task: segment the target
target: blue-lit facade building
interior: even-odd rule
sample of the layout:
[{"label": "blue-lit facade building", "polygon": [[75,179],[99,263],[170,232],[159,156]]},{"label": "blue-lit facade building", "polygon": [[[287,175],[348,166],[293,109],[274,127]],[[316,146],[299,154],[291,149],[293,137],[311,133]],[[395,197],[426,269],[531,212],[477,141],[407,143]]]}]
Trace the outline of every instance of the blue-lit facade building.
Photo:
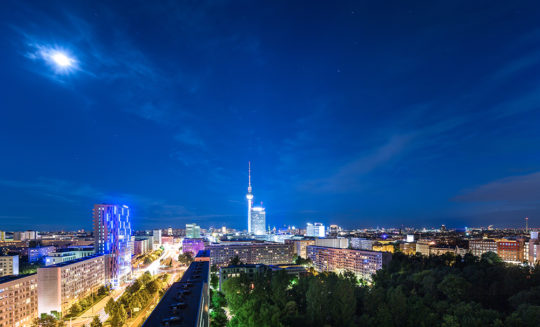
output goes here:
[{"label": "blue-lit facade building", "polygon": [[110,285],[114,288],[118,287],[130,277],[131,273],[131,254],[130,243],[131,235],[130,212],[129,207],[124,205],[102,204],[95,204],[93,211],[94,233],[95,242],[94,245],[96,254],[103,254],[107,256],[106,265],[106,275]]},{"label": "blue-lit facade building", "polygon": [[251,208],[251,225],[252,233],[255,235],[265,235],[266,233],[266,214],[265,209],[261,206],[256,206]]}]

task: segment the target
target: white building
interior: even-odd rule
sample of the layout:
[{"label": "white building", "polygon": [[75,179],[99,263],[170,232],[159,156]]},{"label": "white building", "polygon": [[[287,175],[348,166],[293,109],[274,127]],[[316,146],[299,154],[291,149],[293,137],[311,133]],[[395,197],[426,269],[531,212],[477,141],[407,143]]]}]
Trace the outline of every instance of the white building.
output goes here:
[{"label": "white building", "polygon": [[349,247],[349,239],[345,238],[320,238],[315,240],[315,245],[317,246],[335,248],[340,248],[344,249]]},{"label": "white building", "polygon": [[313,223],[307,223],[306,234],[306,236],[311,237],[325,237],[325,228],[324,224],[320,223],[316,223],[312,224]]},{"label": "white building", "polygon": [[38,268],[38,310],[40,314],[54,311],[66,313],[75,302],[97,291],[102,286],[106,284],[106,256],[102,255],[94,255],[96,256],[86,257],[75,261],[44,267]]},{"label": "white building", "polygon": [[254,206],[253,208],[252,206],[251,217],[251,229],[253,234],[256,235],[265,235],[266,233],[266,214],[265,209],[261,206]]}]

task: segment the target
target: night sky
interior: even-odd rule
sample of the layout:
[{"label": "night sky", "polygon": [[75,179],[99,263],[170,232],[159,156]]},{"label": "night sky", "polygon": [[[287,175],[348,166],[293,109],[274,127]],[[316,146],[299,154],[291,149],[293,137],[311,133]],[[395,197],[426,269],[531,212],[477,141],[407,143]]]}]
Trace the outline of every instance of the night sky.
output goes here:
[{"label": "night sky", "polygon": [[[132,207],[133,229],[179,227],[194,221],[203,226],[247,228],[247,166],[251,159],[254,200],[267,208],[267,224],[278,227],[315,221],[347,227],[436,226],[523,226],[527,215],[531,226],[540,226],[540,5],[534,1],[211,1],[0,1],[0,230],[33,229],[90,229],[93,203],[120,202]],[[71,58],[69,70],[56,68],[46,55],[57,50]]]}]

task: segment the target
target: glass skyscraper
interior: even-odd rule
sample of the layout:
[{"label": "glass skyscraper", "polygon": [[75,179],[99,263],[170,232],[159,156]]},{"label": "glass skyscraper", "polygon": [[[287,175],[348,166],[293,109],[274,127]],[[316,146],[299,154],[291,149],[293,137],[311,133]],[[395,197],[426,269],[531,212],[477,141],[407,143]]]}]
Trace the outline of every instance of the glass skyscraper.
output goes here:
[{"label": "glass skyscraper", "polygon": [[251,229],[253,234],[256,235],[265,235],[266,233],[266,216],[265,209],[261,206],[256,206],[251,208]]},{"label": "glass skyscraper", "polygon": [[128,206],[122,205],[100,204],[96,204],[93,210],[94,232],[95,243],[94,247],[97,254],[105,254],[107,257],[106,266],[107,278],[113,288],[117,287],[131,275],[131,253],[129,244],[131,235],[130,214]]}]

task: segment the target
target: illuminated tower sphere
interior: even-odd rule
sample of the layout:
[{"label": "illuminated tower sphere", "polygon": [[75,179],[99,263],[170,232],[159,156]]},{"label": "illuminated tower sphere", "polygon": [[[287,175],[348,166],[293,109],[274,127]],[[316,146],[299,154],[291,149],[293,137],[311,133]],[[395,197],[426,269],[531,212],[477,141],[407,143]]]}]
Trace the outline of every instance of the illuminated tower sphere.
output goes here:
[{"label": "illuminated tower sphere", "polygon": [[94,245],[96,254],[103,254],[107,256],[107,277],[113,289],[117,287],[128,278],[131,273],[131,250],[129,245],[131,236],[130,213],[129,209],[126,205],[96,204],[93,210],[94,233],[95,243]]},{"label": "illuminated tower sphere", "polygon": [[248,233],[250,234],[252,233],[251,218],[252,210],[253,198],[251,182],[251,174],[250,161],[248,164],[248,193],[246,194],[246,198],[248,201]]}]

